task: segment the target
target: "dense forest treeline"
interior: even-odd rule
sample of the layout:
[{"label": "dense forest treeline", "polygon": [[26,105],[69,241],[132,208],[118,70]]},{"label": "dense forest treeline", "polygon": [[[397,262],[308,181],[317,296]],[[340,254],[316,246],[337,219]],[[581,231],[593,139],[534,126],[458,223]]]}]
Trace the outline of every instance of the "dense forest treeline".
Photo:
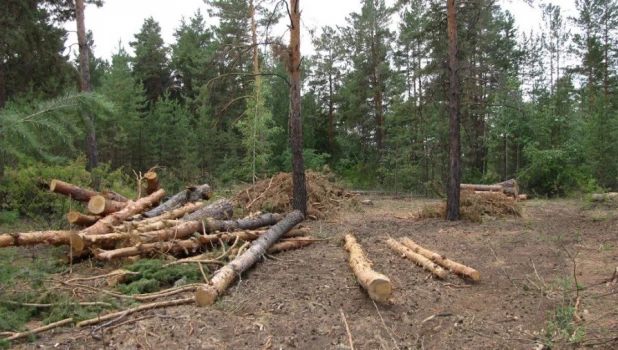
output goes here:
[{"label": "dense forest treeline", "polygon": [[[0,5],[0,154],[0,192],[8,193],[10,176],[20,169],[62,165],[86,155],[85,135],[95,130],[99,160],[109,172],[119,168],[121,172],[144,171],[159,164],[180,184],[189,182],[219,184],[253,180],[280,171],[291,171],[289,128],[290,95],[287,74],[288,44],[272,32],[277,21],[287,22],[286,7],[275,1],[205,0],[204,9],[181,21],[175,32],[176,43],[165,45],[157,19],[147,18],[129,45],[135,54],[130,54],[121,46],[108,62],[90,54],[91,94],[79,94],[78,57],[66,56],[66,31],[60,26],[73,17],[72,0],[7,0]],[[531,193],[553,195],[618,187],[618,105],[616,101],[618,45],[618,0],[575,0],[576,16],[568,19],[557,5],[539,4],[543,12],[542,30],[526,33],[517,30],[514,18],[494,0],[457,1],[461,94],[462,182],[490,183],[514,177]],[[448,99],[449,79],[445,0],[400,0],[391,8],[382,0],[362,0],[362,12],[350,14],[342,25],[321,28],[311,35],[315,53],[302,58],[303,89],[302,106],[305,166],[319,170],[327,166],[352,187],[403,191],[424,194],[445,185],[448,173]],[[94,125],[85,125],[79,114],[86,108],[94,118]],[[96,39],[89,33],[89,46],[96,45]]]}]

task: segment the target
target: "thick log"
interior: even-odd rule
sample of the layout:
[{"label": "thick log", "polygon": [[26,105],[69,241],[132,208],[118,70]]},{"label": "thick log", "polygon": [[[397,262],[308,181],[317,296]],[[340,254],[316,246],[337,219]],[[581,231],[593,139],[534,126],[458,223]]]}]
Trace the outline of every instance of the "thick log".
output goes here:
[{"label": "thick log", "polygon": [[89,212],[96,215],[107,215],[121,210],[130,202],[119,202],[107,199],[101,195],[94,195],[88,202],[87,208]]},{"label": "thick log", "polygon": [[163,203],[155,208],[143,214],[144,217],[153,217],[158,216],[165,212],[179,207],[189,202],[195,202],[210,198],[211,194],[211,187],[206,184],[196,187],[189,187],[173,196]]},{"label": "thick log", "polygon": [[60,245],[68,245],[72,244],[78,246],[81,241],[76,231],[36,231],[32,232],[5,234],[0,235],[0,248],[11,246],[21,246],[43,244],[48,244],[57,246]]},{"label": "thick log", "polygon": [[357,277],[359,283],[368,293],[371,299],[380,302],[385,302],[392,296],[392,286],[389,278],[388,277],[373,270],[370,263],[366,258],[364,251],[356,239],[353,234],[345,234],[345,247],[349,254],[349,263],[354,273]]},{"label": "thick log", "polygon": [[69,223],[77,225],[88,226],[89,226],[97,222],[101,217],[102,216],[94,215],[88,215],[81,213],[77,211],[70,211],[67,215],[67,219]]},{"label": "thick log", "polygon": [[480,273],[476,270],[472,268],[467,266],[448,259],[444,256],[442,256],[436,253],[426,249],[417,244],[409,238],[403,237],[402,244],[419,254],[440,265],[444,267],[454,273],[471,278],[472,280],[476,281],[480,280]]},{"label": "thick log", "polygon": [[152,203],[159,201],[165,194],[165,190],[161,189],[146,197],[140,199],[135,202],[129,202],[124,209],[106,216],[93,225],[81,231],[79,236],[103,234],[111,232],[114,226],[119,224],[132,216],[140,213],[152,205]]},{"label": "thick log", "polygon": [[223,291],[233,282],[237,275],[241,274],[255,264],[278,239],[304,219],[303,214],[297,210],[289,214],[257,239],[243,254],[238,256],[232,261],[220,269],[214,274],[209,282],[196,290],[195,298],[199,306],[212,305]]},{"label": "thick log", "polygon": [[99,194],[98,192],[91,190],[82,188],[78,186],[55,179],[54,178],[51,182],[49,187],[50,191],[68,196],[77,201],[88,202],[90,199],[92,197]]},{"label": "thick log", "polygon": [[426,269],[439,278],[444,279],[447,277],[447,272],[439,266],[427,258],[415,252],[411,249],[403,245],[391,238],[387,239],[387,245],[407,258],[412,261],[416,264]]},{"label": "thick log", "polygon": [[147,181],[146,193],[149,195],[153,193],[159,189],[159,182],[158,175],[155,171],[150,171],[145,174],[144,177]]},{"label": "thick log", "polygon": [[197,210],[190,214],[186,216],[185,221],[196,220],[212,219],[217,220],[221,220],[230,219],[233,215],[233,204],[229,200],[224,198],[225,199],[220,199],[213,203],[207,206]]}]

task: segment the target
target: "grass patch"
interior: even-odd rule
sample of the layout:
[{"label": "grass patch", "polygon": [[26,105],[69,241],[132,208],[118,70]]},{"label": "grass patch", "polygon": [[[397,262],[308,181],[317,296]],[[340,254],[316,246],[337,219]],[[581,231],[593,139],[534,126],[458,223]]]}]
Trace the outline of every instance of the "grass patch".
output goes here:
[{"label": "grass patch", "polygon": [[194,264],[181,264],[162,267],[167,261],[156,259],[143,259],[125,268],[128,270],[139,273],[139,275],[128,275],[123,282],[117,285],[117,290],[124,294],[138,294],[155,292],[159,290],[181,284],[195,283],[204,280],[198,267]]}]

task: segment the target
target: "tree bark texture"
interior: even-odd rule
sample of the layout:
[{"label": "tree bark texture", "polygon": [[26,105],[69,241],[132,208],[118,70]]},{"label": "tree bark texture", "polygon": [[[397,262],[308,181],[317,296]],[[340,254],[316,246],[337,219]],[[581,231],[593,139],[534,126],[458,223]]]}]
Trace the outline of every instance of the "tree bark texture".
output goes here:
[{"label": "tree bark texture", "polygon": [[440,265],[454,273],[471,278],[472,280],[476,281],[480,280],[480,273],[476,270],[472,268],[467,266],[448,259],[444,256],[438,254],[424,248],[417,244],[413,241],[406,237],[402,241],[403,245],[409,248],[416,253],[421,255],[430,260]]},{"label": "tree bark texture", "polygon": [[233,204],[227,199],[223,198],[218,200],[215,202],[197,210],[190,214],[186,216],[185,221],[198,220],[213,219],[217,220],[230,219],[233,215]]},{"label": "tree bark texture", "polygon": [[155,171],[150,171],[145,174],[144,177],[145,178],[147,182],[146,193],[149,195],[153,193],[159,189],[159,180],[158,175]]},{"label": "tree bark texture", "polygon": [[101,217],[97,215],[88,215],[81,213],[77,211],[70,211],[67,215],[67,221],[72,224],[85,226],[89,226],[97,222]]},{"label": "tree bark texture", "polygon": [[300,44],[300,34],[301,24],[300,17],[301,13],[300,9],[299,0],[290,0],[290,15],[291,19],[290,30],[289,63],[288,69],[290,80],[290,102],[291,106],[290,115],[291,144],[292,156],[293,180],[293,208],[300,211],[304,217],[307,211],[307,200],[305,170],[303,156],[303,141],[302,126],[301,103],[301,76],[300,67],[301,63]]},{"label": "tree bark texture", "polygon": [[299,249],[311,244],[316,240],[310,236],[305,237],[301,237],[279,242],[268,248],[267,253],[272,254],[281,252],[289,250]]},{"label": "tree bark texture", "polygon": [[[303,213],[298,210],[295,210],[278,223],[272,227],[253,243],[249,249],[216,272],[212,277],[208,284],[196,290],[196,301],[201,306],[212,305],[221,293],[223,293],[236,277],[248,269],[258,261],[275,242],[299,223],[303,221],[304,217]],[[296,8],[297,12],[300,9]]]},{"label": "tree bark texture", "polygon": [[82,188],[78,186],[55,179],[54,178],[51,182],[49,187],[50,191],[68,196],[77,201],[83,202],[87,202],[94,196],[98,195],[99,193],[95,191],[87,189]]},{"label": "tree bark texture", "polygon": [[80,240],[76,231],[36,231],[34,232],[4,234],[0,235],[0,248],[12,246],[21,246],[43,244],[48,244],[57,246],[60,245],[69,245]]},{"label": "tree bark texture", "polygon": [[186,203],[191,202],[195,202],[207,199],[209,199],[211,195],[211,187],[206,184],[196,187],[191,187],[176,194],[170,198],[166,201],[155,208],[143,214],[143,216],[148,218],[160,215],[165,212],[179,207]]},{"label": "tree bark texture", "polygon": [[349,263],[360,284],[368,293],[371,299],[380,302],[384,302],[390,299],[392,292],[392,286],[389,278],[388,277],[373,270],[369,261],[368,261],[362,248],[357,242],[356,238],[351,234],[345,234],[345,247],[349,254]]},{"label": "tree bark texture", "polygon": [[[145,224],[162,220],[166,220],[175,219],[181,218],[186,215],[194,212],[199,209],[204,207],[206,203],[199,201],[201,202],[190,202],[180,207],[164,213],[158,216],[150,218],[127,222],[133,226]],[[126,231],[126,229],[123,230]]]},{"label": "tree bark texture", "polygon": [[101,195],[97,195],[92,197],[88,202],[87,208],[90,213],[97,215],[107,215],[121,210],[127,206],[128,202],[119,202],[107,199]]},{"label": "tree bark texture", "polygon": [[452,221],[456,221],[460,219],[460,162],[461,152],[460,129],[460,93],[458,51],[457,26],[456,15],[455,0],[447,0],[447,23],[449,50],[450,85],[449,102],[449,137],[450,143],[449,166],[449,172],[447,190],[447,220]]}]

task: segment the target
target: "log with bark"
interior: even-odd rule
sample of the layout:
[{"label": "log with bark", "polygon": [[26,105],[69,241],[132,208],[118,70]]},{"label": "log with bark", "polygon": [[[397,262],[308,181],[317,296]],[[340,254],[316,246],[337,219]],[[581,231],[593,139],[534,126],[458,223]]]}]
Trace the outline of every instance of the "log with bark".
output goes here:
[{"label": "log with bark", "polygon": [[[279,242],[268,248],[267,253],[273,254],[289,250],[293,250],[302,248],[311,244],[316,240],[310,236],[305,236]],[[293,230],[288,232],[295,231]]]},{"label": "log with bark", "polygon": [[609,193],[599,194],[594,194],[592,195],[592,199],[595,203],[596,202],[615,201],[618,200],[618,192],[607,192]]},{"label": "log with bark", "polygon": [[519,186],[516,180],[514,179],[509,179],[509,180],[495,184],[500,186],[504,189],[501,191],[507,195],[512,196],[515,198],[517,198],[520,192]]},{"label": "log with bark", "polygon": [[123,196],[122,195],[110,190],[102,190],[101,195],[107,199],[118,202],[122,202],[125,203],[129,201],[130,200]]},{"label": "log with bark", "polygon": [[70,211],[67,215],[67,219],[69,223],[76,225],[87,226],[89,226],[97,222],[101,217],[102,216],[96,215],[88,215],[81,213],[77,211]]},{"label": "log with bark", "polygon": [[223,291],[233,282],[237,275],[241,274],[255,264],[278,239],[304,219],[303,215],[300,211],[295,210],[280,221],[257,239],[243,254],[238,256],[232,261],[220,269],[215,273],[207,284],[201,287],[196,290],[195,298],[199,306],[212,305]]},{"label": "log with bark", "polygon": [[464,190],[482,191],[485,192],[485,191],[490,192],[503,192],[503,187],[499,185],[495,185],[473,184],[461,184],[461,189]]},{"label": "log with bark", "polygon": [[353,234],[345,234],[345,247],[349,253],[349,263],[360,284],[368,293],[371,298],[372,299],[379,302],[385,302],[392,296],[392,286],[389,278],[388,277],[373,270],[370,263],[366,257],[362,247],[358,244],[356,239]]},{"label": "log with bark", "polygon": [[122,210],[130,202],[120,202],[107,199],[101,195],[92,196],[88,203],[87,207],[89,212],[96,215],[106,215]]},{"label": "log with bark", "polygon": [[134,215],[141,213],[146,209],[152,206],[152,204],[160,200],[165,194],[165,190],[161,189],[146,197],[142,198],[134,202],[128,202],[125,208],[117,212],[111,214],[103,218],[91,226],[81,231],[80,232],[80,236],[91,235],[95,235],[109,233],[113,228],[113,226],[117,225]]},{"label": "log with bark", "polygon": [[[191,213],[205,206],[205,202],[192,202],[184,205],[180,207],[164,213],[158,216],[149,218],[129,221],[133,226],[145,224],[162,220],[168,220],[181,218],[186,215]],[[128,230],[122,226],[114,227],[115,231],[117,229],[124,231]]]},{"label": "log with bark", "polygon": [[233,215],[233,204],[227,199],[223,198],[207,206],[197,210],[190,214],[185,217],[184,221],[197,220],[212,219],[217,220],[221,220],[230,219]]},{"label": "log with bark", "polygon": [[178,193],[170,198],[166,201],[155,208],[143,214],[144,217],[153,217],[158,216],[165,212],[179,207],[189,202],[195,202],[210,198],[211,194],[211,187],[206,184],[196,187],[191,185],[186,189]]},{"label": "log with bark", "polygon": [[402,244],[419,254],[440,265],[444,267],[454,273],[471,278],[472,280],[476,281],[480,280],[480,273],[476,270],[472,268],[467,266],[448,259],[444,256],[438,254],[422,247],[410,239],[406,237],[402,239]]},{"label": "log with bark", "polygon": [[82,188],[78,186],[55,179],[54,178],[51,182],[49,187],[50,191],[68,196],[77,201],[88,202],[90,199],[92,197],[99,194],[98,192],[91,190]]},{"label": "log with bark", "polygon": [[4,234],[0,235],[0,248],[11,246],[21,246],[43,244],[49,244],[57,246],[60,245],[72,245],[79,246],[81,241],[76,231],[36,231],[32,232]]},{"label": "log with bark", "polygon": [[415,252],[411,249],[405,246],[391,238],[387,239],[387,245],[394,250],[400,253],[404,256],[418,265],[426,269],[439,278],[444,279],[447,277],[447,272],[439,266],[427,258]]},{"label": "log with bark", "polygon": [[468,190],[488,192],[500,192],[515,198],[519,195],[519,187],[515,179],[512,179],[499,183],[491,185],[477,184],[460,184],[462,190]]}]

